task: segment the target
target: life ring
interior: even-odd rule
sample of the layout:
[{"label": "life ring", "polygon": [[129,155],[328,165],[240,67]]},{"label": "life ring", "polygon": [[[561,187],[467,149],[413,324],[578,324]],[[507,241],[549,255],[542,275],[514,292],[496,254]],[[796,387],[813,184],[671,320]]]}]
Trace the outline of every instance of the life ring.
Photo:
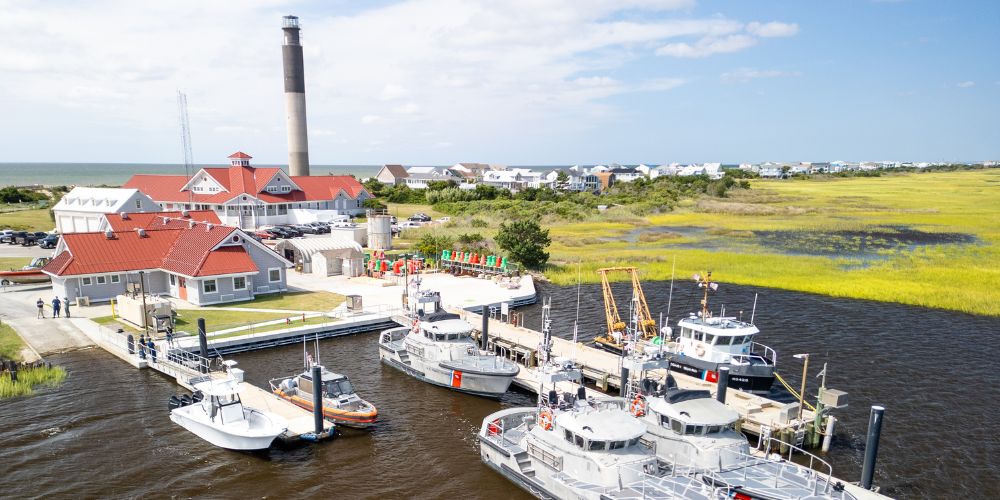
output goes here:
[{"label": "life ring", "polygon": [[501,429],[500,426],[500,419],[496,419],[487,425],[488,435],[493,436],[500,434]]},{"label": "life ring", "polygon": [[700,356],[700,357],[705,355],[706,351],[704,345],[700,344],[699,343],[696,347],[695,351],[696,355]]},{"label": "life ring", "polygon": [[646,403],[644,399],[640,396],[636,396],[633,400],[630,405],[630,411],[633,415],[637,417],[641,417],[645,415],[646,411]]},{"label": "life ring", "polygon": [[547,410],[543,410],[539,416],[539,424],[544,430],[548,431],[553,428],[553,415],[551,411]]}]

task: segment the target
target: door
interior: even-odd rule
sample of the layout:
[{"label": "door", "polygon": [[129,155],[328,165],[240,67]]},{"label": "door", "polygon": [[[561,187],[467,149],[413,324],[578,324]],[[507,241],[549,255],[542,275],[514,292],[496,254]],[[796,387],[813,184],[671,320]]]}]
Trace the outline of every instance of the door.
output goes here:
[{"label": "door", "polygon": [[178,277],[178,294],[179,298],[183,300],[187,300],[187,296],[186,281],[184,277]]}]

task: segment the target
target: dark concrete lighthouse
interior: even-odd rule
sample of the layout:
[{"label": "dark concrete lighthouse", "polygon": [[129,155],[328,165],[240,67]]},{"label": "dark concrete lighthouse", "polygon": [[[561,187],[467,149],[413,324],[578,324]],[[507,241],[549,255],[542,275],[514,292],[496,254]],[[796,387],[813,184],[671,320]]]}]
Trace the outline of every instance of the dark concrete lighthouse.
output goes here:
[{"label": "dark concrete lighthouse", "polygon": [[282,21],[282,27],[284,38],[282,47],[285,101],[287,118],[287,134],[289,158],[289,170],[291,176],[309,176],[309,167],[304,76],[303,50],[300,41],[300,30],[297,16],[283,16]]}]

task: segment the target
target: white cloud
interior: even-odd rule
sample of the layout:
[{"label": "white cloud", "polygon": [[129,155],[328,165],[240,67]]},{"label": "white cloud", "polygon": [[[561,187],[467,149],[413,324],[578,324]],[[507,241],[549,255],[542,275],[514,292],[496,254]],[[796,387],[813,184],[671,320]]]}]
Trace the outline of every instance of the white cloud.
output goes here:
[{"label": "white cloud", "polygon": [[366,125],[375,123],[381,121],[381,116],[375,115],[365,115],[360,119],[361,123]]},{"label": "white cloud", "polygon": [[973,81],[964,81],[957,84],[957,87],[962,88],[970,88],[975,86],[975,82]]},{"label": "white cloud", "polygon": [[667,44],[657,49],[656,54],[682,58],[701,58],[715,54],[736,52],[755,45],[758,41],[751,36],[743,35],[730,35],[722,38],[716,38],[706,37],[693,44],[684,42]]},{"label": "white cloud", "polygon": [[333,136],[338,134],[335,130],[325,129],[314,127],[310,127],[312,128],[308,128],[308,136]]},{"label": "white cloud", "polygon": [[747,83],[753,79],[770,78],[793,77],[801,76],[801,72],[797,71],[769,70],[762,70],[751,68],[739,68],[730,72],[723,73],[720,77],[723,82],[730,83]]},{"label": "white cloud", "polygon": [[408,102],[400,106],[395,107],[393,110],[396,114],[411,115],[419,113],[421,109],[419,105],[413,102]]},{"label": "white cloud", "polygon": [[798,25],[793,23],[771,22],[764,23],[756,22],[752,22],[748,24],[746,29],[748,33],[762,37],[788,37],[797,34],[799,29]]},{"label": "white cloud", "polygon": [[383,100],[390,100],[399,99],[407,96],[408,92],[405,88],[399,85],[393,84],[386,84],[383,88],[380,97]]}]

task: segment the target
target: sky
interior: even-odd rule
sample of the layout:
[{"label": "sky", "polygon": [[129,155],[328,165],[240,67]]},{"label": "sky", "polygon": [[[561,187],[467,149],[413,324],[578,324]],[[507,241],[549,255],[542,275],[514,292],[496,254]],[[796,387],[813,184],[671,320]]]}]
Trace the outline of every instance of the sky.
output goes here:
[{"label": "sky", "polygon": [[187,94],[195,162],[221,164],[232,151],[244,150],[262,164],[287,163],[281,49],[281,16],[291,14],[301,17],[311,162],[315,164],[446,164],[477,162],[525,165],[624,163],[880,160],[923,161],[1000,160],[1000,2],[920,0],[728,0],[520,0],[288,1],[276,0],[135,2],[122,0],[63,1],[0,0],[0,162],[72,162],[181,163],[183,156],[176,92]]}]

